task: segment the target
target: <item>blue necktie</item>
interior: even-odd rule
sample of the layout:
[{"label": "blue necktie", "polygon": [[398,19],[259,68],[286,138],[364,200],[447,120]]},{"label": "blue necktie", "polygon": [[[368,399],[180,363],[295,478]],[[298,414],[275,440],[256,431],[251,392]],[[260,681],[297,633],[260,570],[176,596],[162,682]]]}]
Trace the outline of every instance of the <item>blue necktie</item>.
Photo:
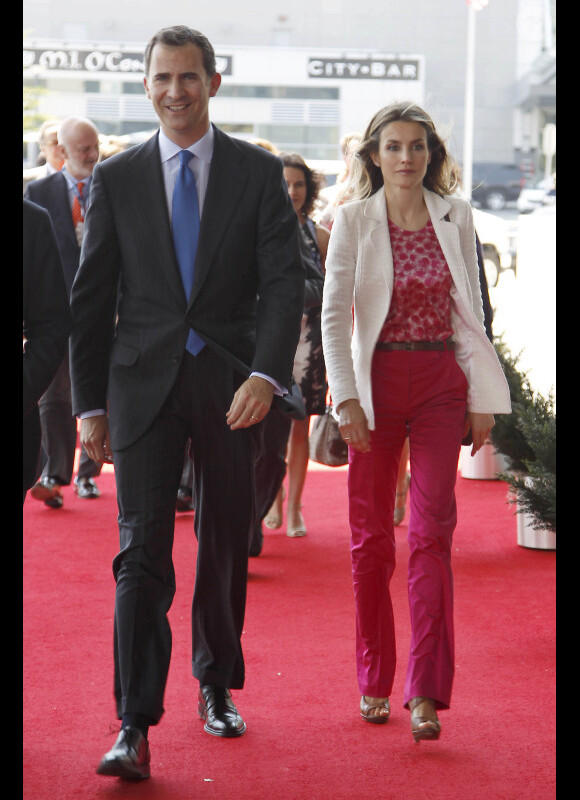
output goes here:
[{"label": "blue necktie", "polygon": [[[189,150],[183,150],[179,152],[180,162],[180,168],[174,190],[172,204],[172,227],[175,250],[187,301],[189,301],[193,285],[194,275],[194,266],[199,234],[200,222],[198,200],[195,177],[188,165],[193,155]],[[187,350],[194,355],[198,355],[206,343],[191,329],[185,346]]]}]

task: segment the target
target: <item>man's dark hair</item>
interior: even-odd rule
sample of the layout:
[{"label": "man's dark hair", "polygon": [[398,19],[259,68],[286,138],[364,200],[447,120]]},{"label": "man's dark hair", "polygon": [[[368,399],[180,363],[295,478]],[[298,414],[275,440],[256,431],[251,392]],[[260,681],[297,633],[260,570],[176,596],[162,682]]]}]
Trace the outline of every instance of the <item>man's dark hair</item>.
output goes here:
[{"label": "man's dark hair", "polygon": [[144,55],[144,61],[145,75],[149,76],[149,71],[152,51],[154,46],[158,44],[175,47],[182,46],[191,43],[200,48],[203,60],[204,68],[208,77],[211,78],[216,74],[216,68],[215,53],[213,47],[205,35],[200,32],[183,25],[178,25],[159,30],[150,40],[146,47]]}]

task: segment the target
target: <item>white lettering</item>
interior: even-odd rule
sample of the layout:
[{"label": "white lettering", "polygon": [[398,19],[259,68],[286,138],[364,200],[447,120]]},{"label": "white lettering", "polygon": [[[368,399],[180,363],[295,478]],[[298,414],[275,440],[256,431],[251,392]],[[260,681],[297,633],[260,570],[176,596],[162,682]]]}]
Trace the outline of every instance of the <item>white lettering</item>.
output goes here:
[{"label": "white lettering", "polygon": [[[228,62],[227,58],[216,56],[216,71],[221,74],[226,70],[228,66]],[[310,73],[313,74],[315,73]]]},{"label": "white lettering", "polygon": [[110,71],[118,71],[119,69],[117,62],[121,58],[121,54],[118,52],[113,52],[106,55],[105,60],[105,68]]},{"label": "white lettering", "polygon": [[402,79],[413,80],[418,80],[418,64],[414,61],[406,62],[402,60],[366,60],[362,62],[354,59],[347,59],[334,61],[325,59],[310,59],[308,65],[308,74],[312,77],[332,77],[346,79],[362,79],[366,78],[388,80],[398,80]]},{"label": "white lettering", "polygon": [[67,52],[63,51],[54,51],[48,50],[40,54],[39,61],[40,66],[50,69],[60,69],[58,68],[66,69],[68,64]]},{"label": "white lettering", "polygon": [[323,74],[324,68],[324,62],[320,60],[315,60],[310,61],[308,71],[310,75],[314,76],[318,76]]},{"label": "white lettering", "polygon": [[85,66],[88,71],[97,71],[101,70],[105,61],[105,57],[103,53],[93,51],[86,56],[85,61]]}]

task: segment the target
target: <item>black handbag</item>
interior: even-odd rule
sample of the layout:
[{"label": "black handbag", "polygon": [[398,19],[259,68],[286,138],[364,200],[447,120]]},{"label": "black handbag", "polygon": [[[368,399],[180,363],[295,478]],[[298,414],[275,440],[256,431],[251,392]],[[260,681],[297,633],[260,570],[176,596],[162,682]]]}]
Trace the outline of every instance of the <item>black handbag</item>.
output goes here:
[{"label": "black handbag", "polygon": [[[301,392],[292,375],[288,394],[282,396],[274,395],[272,405],[281,412],[288,415],[293,419],[302,420],[306,418],[306,412]],[[250,375],[251,371],[249,367],[221,345],[205,335],[202,335],[203,340],[234,369],[247,377]]]},{"label": "black handbag", "polygon": [[309,456],[311,460],[331,467],[342,466],[348,464],[348,448],[340,433],[337,422],[332,413],[332,406],[328,405],[325,414],[315,417],[311,427],[309,439]]},{"label": "black handbag", "polygon": [[273,399],[273,406],[283,413],[289,415],[292,419],[301,420],[305,420],[306,414],[303,399],[301,392],[293,377],[291,376],[289,392],[283,396],[275,395]]}]

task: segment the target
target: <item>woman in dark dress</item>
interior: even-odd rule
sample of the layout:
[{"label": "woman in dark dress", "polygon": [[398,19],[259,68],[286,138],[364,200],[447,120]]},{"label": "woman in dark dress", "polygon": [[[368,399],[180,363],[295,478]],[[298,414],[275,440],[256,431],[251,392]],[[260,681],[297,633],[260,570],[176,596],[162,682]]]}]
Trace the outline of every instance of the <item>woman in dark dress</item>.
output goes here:
[{"label": "woman in dark dress", "polygon": [[[302,494],[307,472],[309,453],[309,436],[310,416],[325,414],[327,389],[326,374],[322,346],[320,305],[305,310],[302,320],[301,334],[295,357],[293,376],[302,393],[307,416],[301,421],[293,420],[288,443],[287,458],[288,490],[287,517],[287,535],[291,537],[305,536],[307,531],[302,514]],[[311,250],[315,263],[323,275],[330,232],[317,224],[310,218],[320,186],[320,178],[304,161],[300,155],[281,153],[284,166],[284,176],[288,185],[288,191],[299,219],[302,230]],[[281,487],[276,500],[265,519],[268,528],[279,528],[282,523],[282,509],[285,488]]]}]

